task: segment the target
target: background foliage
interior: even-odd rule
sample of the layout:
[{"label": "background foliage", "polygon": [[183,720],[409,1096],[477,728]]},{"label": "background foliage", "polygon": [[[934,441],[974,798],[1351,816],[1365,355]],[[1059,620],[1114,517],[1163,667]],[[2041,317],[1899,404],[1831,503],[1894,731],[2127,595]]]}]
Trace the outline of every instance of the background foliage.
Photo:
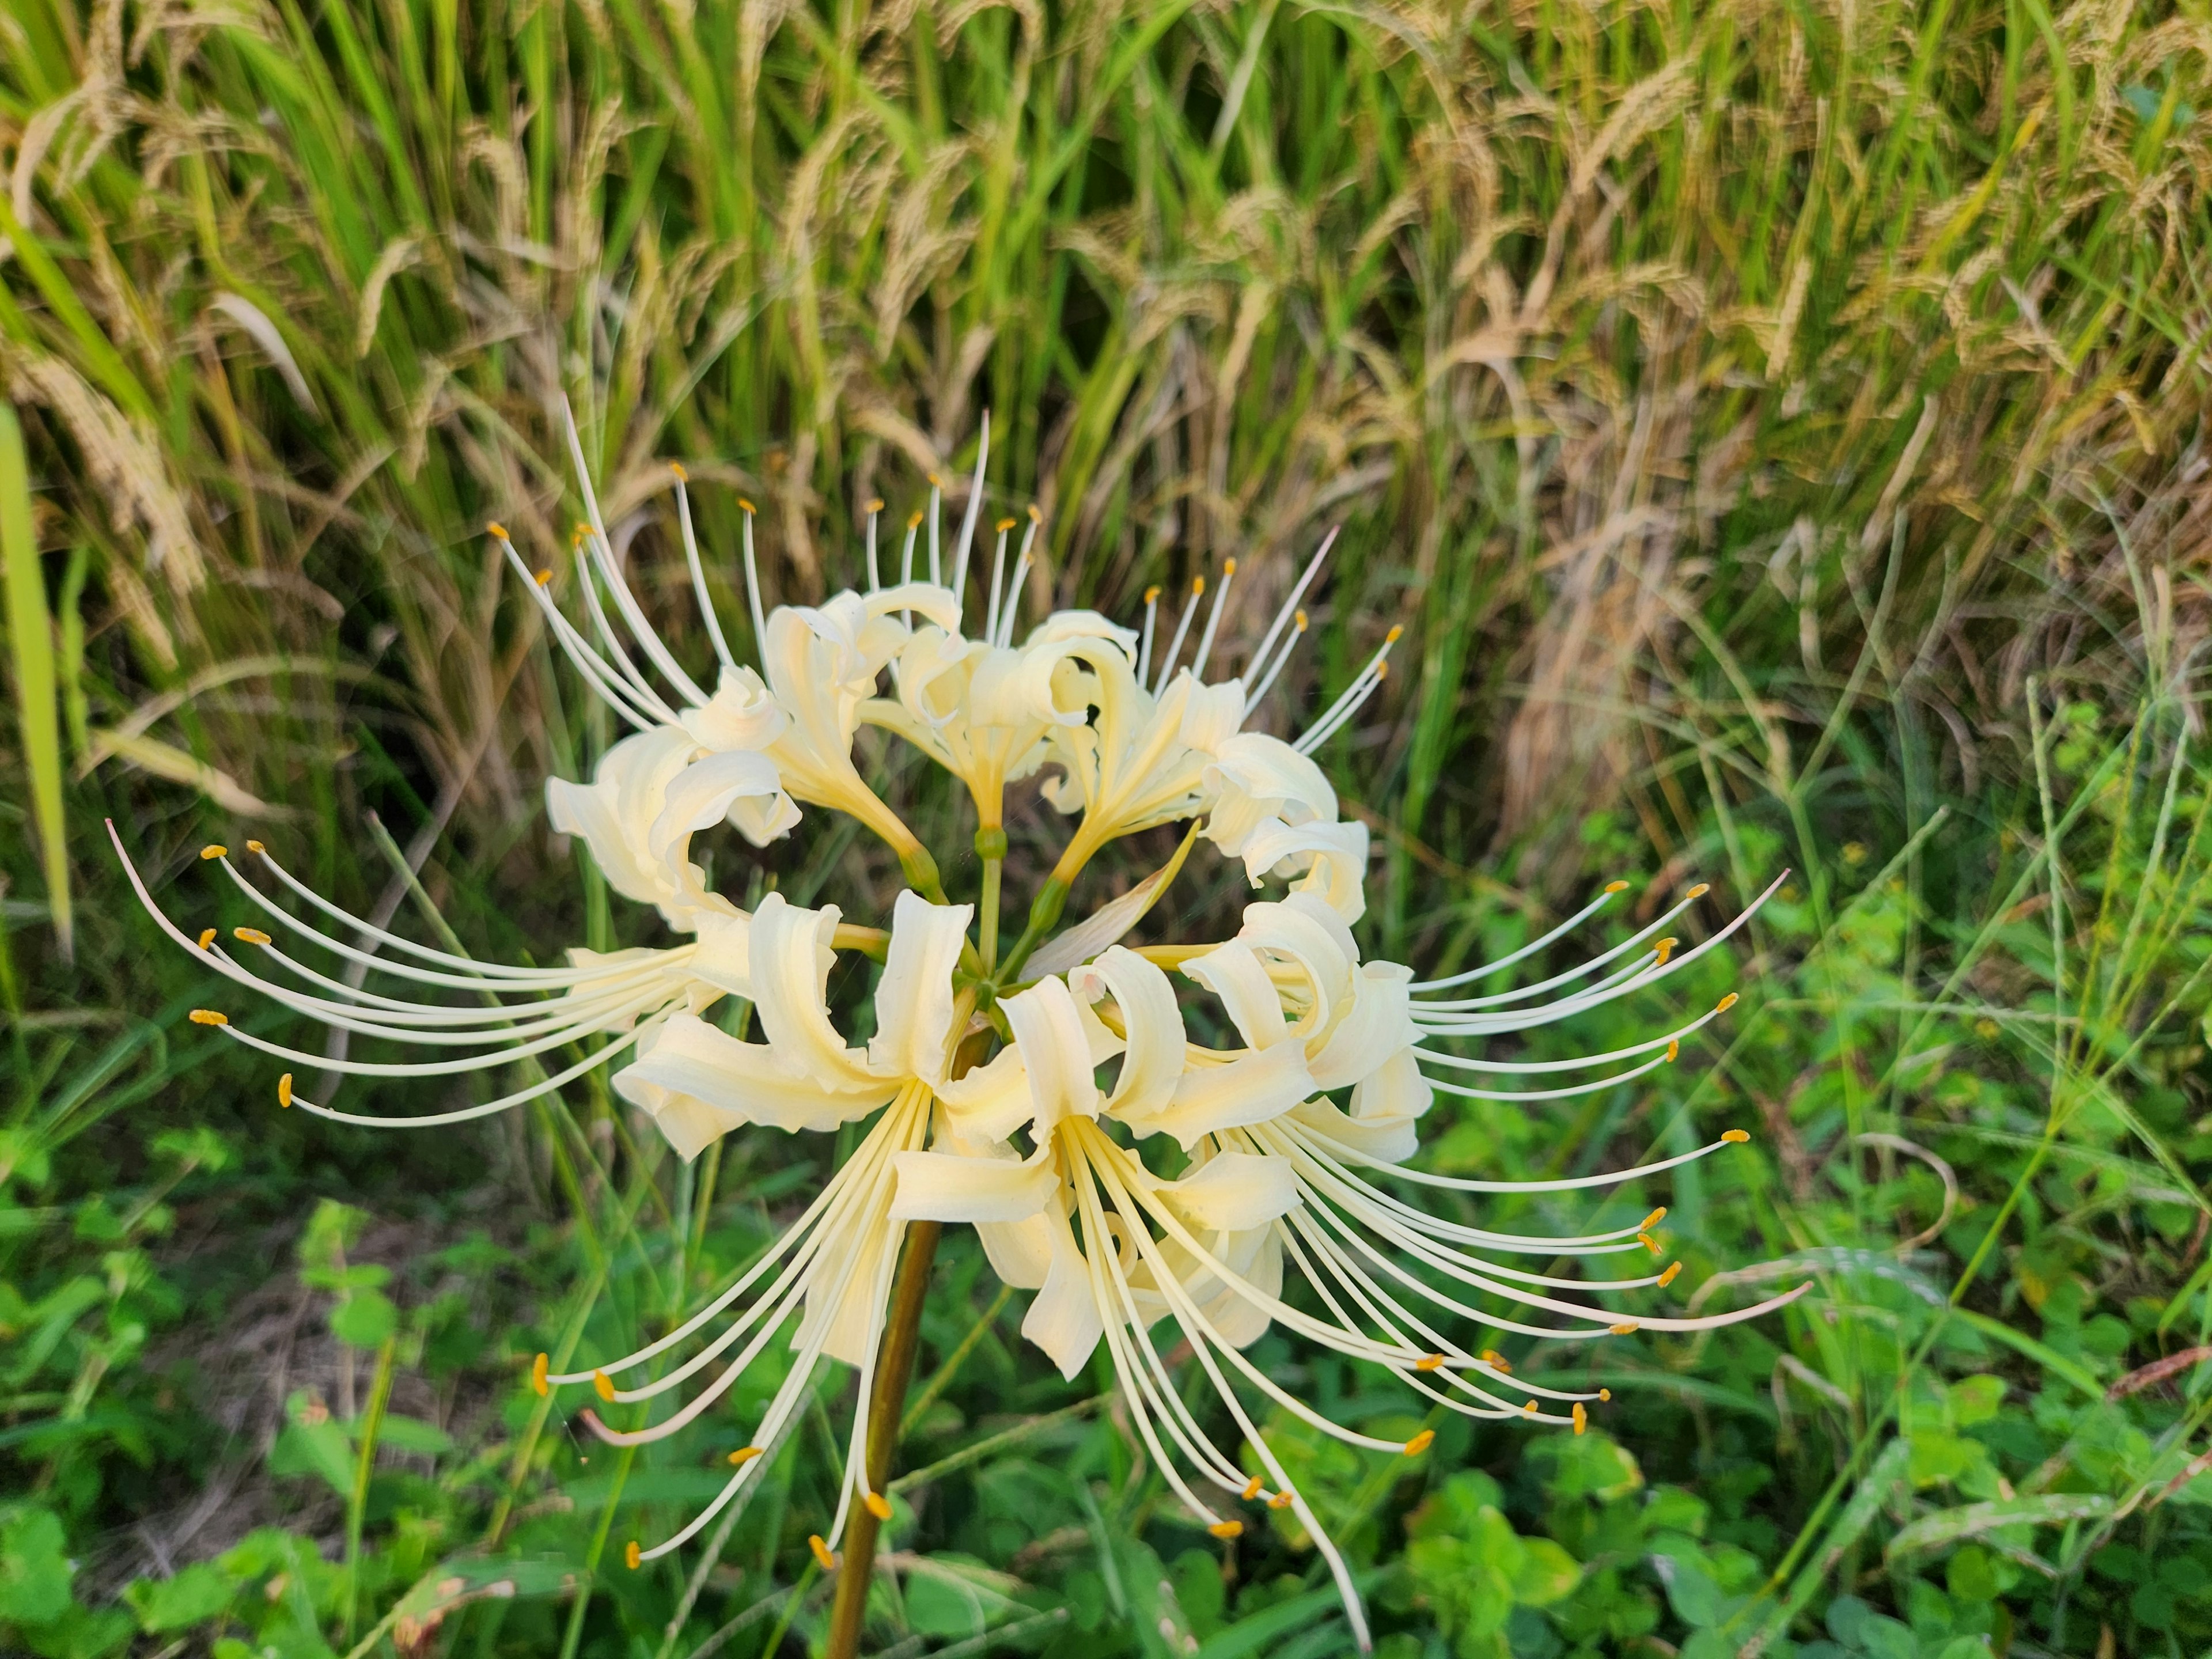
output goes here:
[{"label": "background foliage", "polygon": [[[361,1135],[278,1115],[263,1072],[183,1019],[204,979],[157,940],[116,877],[103,813],[186,915],[229,921],[191,854],[255,831],[347,902],[498,956],[649,937],[542,824],[536,780],[580,774],[605,741],[479,533],[493,516],[550,564],[575,514],[551,417],[568,394],[655,611],[696,659],[660,463],[688,465],[710,547],[733,548],[738,493],[758,499],[771,596],[810,598],[854,572],[860,501],[911,506],[994,410],[993,504],[1042,507],[1051,546],[1032,594],[1114,609],[1239,557],[1255,612],[1330,523],[1346,528],[1290,703],[1315,708],[1397,620],[1410,629],[1387,695],[1324,757],[1380,817],[1370,946],[1444,969],[1523,937],[1607,877],[1740,897],[1796,867],[1750,939],[1740,1012],[1657,1086],[1535,1115],[1440,1105],[1434,1164],[1499,1176],[1600,1168],[1742,1123],[1757,1146],[1618,1206],[1668,1201],[1693,1303],[1809,1272],[1818,1288],[1784,1316],[1697,1343],[1626,1339],[1590,1359],[1498,1342],[1524,1370],[1604,1382],[1615,1401],[1584,1439],[1449,1424],[1415,1463],[1307,1445],[1297,1462],[1361,1565],[1389,1655],[2182,1653],[2212,1642],[2205,1031],[2208,267],[2212,21],[2201,6],[2033,0],[1674,4],[746,3],[9,0],[1,8],[0,516],[10,679],[1,987],[13,1087],[0,1137],[0,1646],[48,1654],[800,1653],[825,1605],[810,1556],[841,1382],[712,1547],[629,1574],[618,1549],[696,1499],[714,1445],[591,1455],[524,1384],[528,1354],[605,1352],[705,1293],[834,1154],[763,1135],[685,1171],[637,1139],[598,1081],[560,1106],[445,1141]],[[942,1265],[874,1642],[887,1652],[1326,1656],[1351,1644],[1306,1540],[1277,1524],[1224,1547],[1176,1520],[1111,1407],[1042,1364],[971,1249]],[[886,908],[896,872],[833,835],[720,874]],[[1396,1421],[1407,1402],[1270,1338],[1265,1362],[1353,1419]],[[1219,874],[1187,888],[1178,928],[1198,938],[1232,895]]]}]

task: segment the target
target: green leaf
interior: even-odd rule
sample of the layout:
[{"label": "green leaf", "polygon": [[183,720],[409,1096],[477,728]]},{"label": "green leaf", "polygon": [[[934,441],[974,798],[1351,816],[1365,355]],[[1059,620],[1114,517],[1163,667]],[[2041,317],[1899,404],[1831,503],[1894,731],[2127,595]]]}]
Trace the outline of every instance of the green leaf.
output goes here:
[{"label": "green leaf", "polygon": [[33,523],[27,466],[21,427],[12,406],[0,401],[0,563],[4,563],[7,623],[23,762],[28,778],[33,818],[37,827],[51,918],[64,959],[73,955],[70,892],[66,852],[57,678],[52,635]]},{"label": "green leaf", "polygon": [[1892,1559],[1915,1550],[1936,1547],[2014,1524],[2058,1524],[2072,1520],[2103,1517],[2112,1510],[2115,1500],[2103,1493],[2058,1494],[1986,1502],[1938,1511],[1917,1519],[1899,1530],[1885,1550],[1885,1559]]},{"label": "green leaf", "polygon": [[333,1335],[345,1344],[358,1348],[374,1348],[397,1331],[398,1312],[389,1299],[375,1290],[362,1290],[337,1305],[330,1315],[330,1328]]},{"label": "green leaf", "polygon": [[125,1588],[125,1598],[137,1613],[142,1629],[155,1634],[186,1628],[213,1617],[228,1606],[234,1586],[214,1565],[204,1562],[187,1566],[167,1580],[138,1580]]},{"label": "green leaf", "polygon": [[0,1534],[0,1621],[25,1626],[46,1625],[60,1619],[71,1605],[70,1582],[73,1570],[64,1553],[64,1536],[59,1519],[45,1510],[32,1510],[15,1517]]},{"label": "green leaf", "polygon": [[1564,1547],[1548,1538],[1522,1538],[1523,1558],[1511,1577],[1515,1601],[1532,1607],[1544,1607],[1560,1600],[1571,1592],[1580,1580],[1583,1567]]}]

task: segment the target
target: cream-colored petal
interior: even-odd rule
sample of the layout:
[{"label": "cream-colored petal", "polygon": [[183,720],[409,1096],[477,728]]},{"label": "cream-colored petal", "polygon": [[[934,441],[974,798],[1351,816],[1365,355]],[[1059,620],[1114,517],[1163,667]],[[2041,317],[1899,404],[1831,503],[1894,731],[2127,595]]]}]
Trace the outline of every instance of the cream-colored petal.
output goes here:
[{"label": "cream-colored petal", "polygon": [[1103,1337],[1104,1327],[1085,1262],[1065,1218],[1055,1214],[1048,1218],[1052,1229],[1049,1263],[1043,1285],[1024,1320],[1022,1334],[1054,1361],[1065,1380],[1073,1381],[1084,1367]]},{"label": "cream-colored petal", "polygon": [[1181,1180],[1162,1184],[1161,1194],[1195,1230],[1237,1232],[1260,1228],[1288,1212],[1298,1202],[1295,1173],[1289,1159],[1277,1155],[1227,1152],[1217,1154]]},{"label": "cream-colored petal", "polygon": [[1046,1283],[1051,1262],[1052,1218],[1041,1212],[1013,1223],[977,1223],[975,1229],[993,1268],[1003,1283],[1016,1290],[1036,1290]]},{"label": "cream-colored petal", "polygon": [[1376,1121],[1416,1120],[1425,1114],[1434,1101],[1434,1090],[1419,1068],[1414,1049],[1410,1047],[1401,1048],[1378,1068],[1353,1086],[1351,1113],[1356,1120]]},{"label": "cream-colored petal", "polygon": [[1023,1161],[930,1151],[902,1152],[894,1156],[898,1182],[890,1214],[899,1219],[928,1219],[949,1223],[1016,1223],[1040,1213],[1059,1195],[1060,1173],[1045,1154]]},{"label": "cream-colored petal", "polygon": [[933,1085],[944,1079],[948,1063],[954,999],[951,976],[959,960],[973,906],[934,906],[911,891],[901,891],[896,902],[885,966],[874,996],[878,1034],[869,1045],[869,1062],[878,1071],[920,1077]]},{"label": "cream-colored petal", "polygon": [[1277,822],[1271,827],[1263,825],[1245,842],[1241,854],[1251,884],[1256,888],[1269,873],[1295,878],[1298,887],[1320,897],[1346,922],[1357,921],[1364,912],[1364,878],[1370,844],[1365,825],[1356,821],[1334,823],[1316,823],[1293,827]]},{"label": "cream-colored petal", "polygon": [[1095,1079],[1092,1025],[1084,1020],[1088,1008],[1079,1003],[1063,980],[1048,978],[1000,1002],[1027,1073],[1034,1113],[1034,1131],[1041,1139],[1067,1117],[1097,1115],[1101,1102]]},{"label": "cream-colored petal", "polygon": [[793,906],[775,892],[764,896],[750,923],[750,960],[754,1000],[767,1044],[793,1073],[822,1079],[828,1087],[858,1087],[890,1074],[871,1066],[865,1051],[848,1047],[830,1022],[826,1004],[826,979],[836,957],[830,944],[841,912],[834,905],[813,910]]},{"label": "cream-colored petal", "polygon": [[1240,937],[1183,963],[1181,971],[1219,998],[1246,1044],[1255,1049],[1264,1049],[1282,1042],[1289,1030],[1278,988],[1252,946]]},{"label": "cream-colored petal", "polygon": [[1379,962],[1364,964],[1354,978],[1352,1002],[1310,1062],[1316,1083],[1323,1091],[1361,1083],[1419,1039],[1410,1012],[1411,970],[1400,964]]},{"label": "cream-colored petal", "polygon": [[1001,1142],[1032,1120],[1036,1112],[1027,1073],[1019,1050],[1008,1046],[985,1066],[970,1072],[963,1079],[936,1084],[933,1089],[957,1133],[969,1139]]},{"label": "cream-colored petal", "polygon": [[1187,1038],[1171,983],[1159,966],[1117,945],[1105,951],[1096,963],[1070,974],[1071,989],[1094,1002],[1102,994],[1111,994],[1119,1010],[1126,1034],[1126,1054],[1106,1110],[1133,1124],[1151,1120],[1169,1106],[1185,1067]]},{"label": "cream-colored petal", "polygon": [[1360,1119],[1347,1115],[1327,1100],[1310,1100],[1298,1104],[1289,1115],[1294,1121],[1365,1158],[1389,1164],[1404,1163],[1418,1150],[1417,1119],[1404,1115],[1372,1115]]},{"label": "cream-colored petal", "polygon": [[661,811],[665,790],[696,751],[693,739],[681,730],[662,727],[634,735],[615,744],[599,761],[589,786],[550,778],[546,787],[549,820],[555,831],[582,837],[610,885],[626,898],[662,905],[678,898],[678,886],[650,848],[649,829]]},{"label": "cream-colored petal", "polygon": [[714,697],[703,706],[685,710],[679,716],[681,723],[700,747],[710,751],[766,750],[789,727],[789,718],[758,674],[750,667],[724,666]]},{"label": "cream-colored petal", "polygon": [[1243,1052],[1232,1062],[1218,1065],[1194,1065],[1180,1079],[1170,1103],[1159,1114],[1130,1126],[1139,1133],[1164,1133],[1173,1135],[1187,1150],[1209,1133],[1266,1121],[1287,1111],[1315,1091],[1301,1045],[1285,1042],[1267,1049]]},{"label": "cream-colored petal", "polygon": [[768,1044],[743,1042],[689,1013],[672,1013],[643,1056],[616,1075],[617,1089],[644,1109],[655,1111],[654,1097],[639,1086],[650,1084],[672,1096],[688,1097],[715,1112],[726,1127],[750,1122],[787,1130],[826,1132],[866,1116],[887,1103],[896,1093],[897,1079],[830,1079],[793,1064]]},{"label": "cream-colored petal", "polygon": [[697,946],[690,965],[693,975],[726,993],[749,999],[752,996],[750,953],[750,917],[740,911],[726,915],[702,914],[699,921]]}]

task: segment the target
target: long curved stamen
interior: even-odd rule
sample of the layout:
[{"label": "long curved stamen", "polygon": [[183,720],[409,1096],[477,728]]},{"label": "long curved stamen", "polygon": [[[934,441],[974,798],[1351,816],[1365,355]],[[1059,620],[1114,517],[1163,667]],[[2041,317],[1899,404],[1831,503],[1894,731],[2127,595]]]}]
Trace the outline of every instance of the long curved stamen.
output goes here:
[{"label": "long curved stamen", "polygon": [[1723,945],[1753,918],[1778,889],[1781,878],[1722,929],[1686,952],[1670,957],[1644,971],[1534,1010],[1494,1018],[1492,1022],[1474,1029],[1491,1034],[1530,1030],[1554,1024],[1646,988],[1681,972]]},{"label": "long curved stamen", "polygon": [[1000,607],[1008,532],[1016,521],[1007,518],[998,522],[985,620],[984,638],[994,643],[999,632]]},{"label": "long curved stamen", "polygon": [[[1281,605],[1252,655],[1247,677],[1267,662],[1269,651],[1285,626],[1293,617],[1304,616],[1299,608],[1306,592],[1326,561],[1338,536],[1340,526],[1331,526]],[[1274,672],[1279,672],[1282,659],[1279,659]],[[1269,673],[1267,683],[1272,684],[1273,672]],[[1302,622],[1297,631],[1304,632]]]},{"label": "long curved stamen", "polygon": [[[1548,979],[1485,996],[1431,1000],[1424,994],[1437,987],[1415,985],[1417,1011],[1424,1014],[1486,1009],[1531,1000],[1557,988],[1586,977],[1607,964],[1635,951],[1658,934],[1711,889],[1701,883],[1687,890],[1675,903],[1622,941]],[[1480,971],[1485,974],[1506,967],[1514,958],[1506,958]],[[1597,905],[1589,906],[1583,915],[1600,907],[1610,895],[1610,889]],[[1439,987],[1450,981],[1437,981]]]},{"label": "long curved stamen", "polygon": [[1042,517],[1038,509],[1033,503],[1029,510],[1030,523],[1025,530],[1006,595],[1006,604],[995,643],[1003,647],[1010,646],[1018,617],[1019,604],[1024,584],[1031,566],[1033,544],[1041,526]]},{"label": "long curved stamen", "polygon": [[[1629,889],[1631,883],[1617,880],[1608,884],[1595,899],[1548,932],[1524,944],[1505,956],[1443,978],[1413,981],[1410,988],[1417,994],[1449,988],[1494,975],[1543,950],[1610,905],[1613,899]],[[1702,885],[1687,897],[1699,896],[1706,889]]]},{"label": "long curved stamen", "polygon": [[1237,559],[1230,558],[1224,562],[1222,577],[1195,651],[1191,671],[1194,679],[1202,682],[1205,671],[1237,568]]},{"label": "long curved stamen", "polygon": [[1176,663],[1188,634],[1196,608],[1206,590],[1206,583],[1204,575],[1194,578],[1170,644],[1161,663],[1152,690],[1156,697],[1161,695],[1174,673]]},{"label": "long curved stamen", "polygon": [[[641,1028],[627,1032],[561,1072],[546,1077],[538,1083],[495,1100],[472,1107],[422,1116],[395,1117],[339,1111],[292,1094],[288,1103],[329,1121],[365,1127],[415,1129],[441,1127],[488,1117],[552,1093],[602,1065],[637,1042]],[[331,1063],[322,1056],[311,1057],[308,1063],[328,1069]]]},{"label": "long curved stamen", "polygon": [[[1424,1048],[1416,1050],[1420,1058],[1459,1069],[1488,1073],[1521,1074],[1583,1070],[1676,1045],[1721,1016],[1734,1003],[1731,1000],[1717,1006],[1696,1019],[1656,1036],[1623,1048],[1585,1056],[1552,1060],[1518,1060],[1501,1061],[1480,1060],[1435,1053]],[[1416,1017],[1414,1024],[1425,1036],[1454,1035],[1452,1026],[1424,1022]]]},{"label": "long curved stamen", "polygon": [[976,464],[955,551],[951,587],[961,613],[964,617],[967,575],[983,495],[990,434],[989,414],[987,410],[981,415]]},{"label": "long curved stamen", "polygon": [[[708,590],[688,501],[688,475],[681,465],[669,464],[675,481],[680,530],[696,601],[708,632],[719,662],[726,669],[737,666],[727,644],[714,604]],[[871,521],[871,552],[872,556],[872,518]]]},{"label": "long curved stamen", "polygon": [[487,532],[501,544],[506,557],[521,579],[526,592],[552,629],[563,652],[595,695],[635,730],[648,731],[657,723],[657,716],[640,709],[614,670],[599,657],[595,648],[578,632],[552,601],[547,588],[552,573],[533,577],[524,563],[503,526],[489,526]]},{"label": "long curved stamen", "polygon": [[1255,688],[1246,699],[1245,712],[1247,718],[1257,708],[1282,672],[1298,642],[1308,630],[1309,619],[1305,611],[1302,608],[1295,613],[1295,627],[1285,639],[1272,664],[1267,666]]},{"label": "long curved stamen", "polygon": [[928,538],[927,543],[929,580],[932,586],[943,586],[940,555],[940,528],[942,483],[938,474],[931,473],[927,478],[930,488],[927,517]]},{"label": "long curved stamen", "polygon": [[906,534],[902,552],[901,572],[901,586],[907,586],[912,583],[916,538],[924,514],[917,509],[908,518]]},{"label": "long curved stamen", "polygon": [[1403,631],[1401,626],[1393,625],[1381,647],[1328,711],[1292,746],[1301,753],[1310,755],[1356,714],[1388,673],[1388,656]]},{"label": "long curved stamen", "polygon": [[605,657],[628,687],[635,700],[661,724],[675,724],[678,718],[672,708],[638,669],[616,635],[599,594],[599,577],[595,569],[596,549],[588,554],[585,548],[594,540],[588,526],[580,526],[572,550],[580,586]]},{"label": "long curved stamen", "polygon": [[879,499],[872,499],[866,504],[866,550],[867,578],[870,593],[880,592],[878,559],[878,521],[884,503]]},{"label": "long curved stamen", "polygon": [[1158,601],[1162,590],[1158,584],[1146,588],[1144,596],[1145,617],[1142,629],[1141,641],[1135,677],[1140,685],[1148,680],[1157,620]]},{"label": "long curved stamen", "polygon": [[764,664],[767,647],[764,617],[754,537],[755,508],[750,501],[741,497],[738,502],[741,511],[742,554],[749,608],[754,632],[756,654]]}]

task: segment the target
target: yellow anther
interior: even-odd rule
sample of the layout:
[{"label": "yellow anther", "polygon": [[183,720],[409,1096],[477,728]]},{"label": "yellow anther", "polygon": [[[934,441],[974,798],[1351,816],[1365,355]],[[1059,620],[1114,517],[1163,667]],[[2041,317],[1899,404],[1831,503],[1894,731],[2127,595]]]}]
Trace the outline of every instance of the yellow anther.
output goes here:
[{"label": "yellow anther", "polygon": [[1224,578],[1233,576],[1237,568],[1237,561],[1232,557],[1224,561]]},{"label": "yellow anther", "polygon": [[891,1505],[886,1498],[879,1493],[871,1492],[866,1495],[863,1501],[869,1512],[879,1521],[890,1520],[891,1513]]},{"label": "yellow anther", "polygon": [[198,938],[198,945],[204,951],[207,951],[216,937],[218,930],[214,927],[209,927],[203,930]]},{"label": "yellow anther", "polygon": [[633,1571],[638,1570],[641,1564],[641,1549],[639,1541],[633,1540],[627,1544],[624,1557],[627,1566]]},{"label": "yellow anther", "polygon": [[1668,1063],[1673,1063],[1679,1058],[1680,1044],[1678,1040],[1670,1040],[1666,1051],[1665,1059]]},{"label": "yellow anther", "polygon": [[531,1374],[531,1382],[533,1391],[541,1397],[550,1395],[549,1371],[549,1354],[541,1352],[534,1357]]},{"label": "yellow anther", "polygon": [[1655,1227],[1664,1219],[1668,1212],[1668,1207],[1663,1206],[1654,1209],[1639,1224],[1638,1231],[1647,1231]]},{"label": "yellow anther", "polygon": [[541,569],[536,573],[535,582],[541,587],[549,586],[554,574],[553,570],[549,567]]},{"label": "yellow anther", "polygon": [[1510,1374],[1512,1365],[1502,1356],[1493,1350],[1486,1349],[1481,1352],[1480,1358],[1490,1368],[1501,1375]]},{"label": "yellow anther", "polygon": [[732,1466],[741,1466],[763,1455],[763,1449],[757,1445],[747,1445],[732,1451],[728,1455],[727,1461]]},{"label": "yellow anther", "polygon": [[1195,599],[1202,596],[1206,590],[1206,579],[1202,574],[1194,578],[1192,587],[1192,598]]},{"label": "yellow anther", "polygon": [[834,1571],[836,1565],[836,1559],[823,1539],[818,1534],[810,1534],[808,1540],[809,1547],[820,1568],[825,1571]]},{"label": "yellow anther", "polygon": [[1748,1132],[1739,1128],[1733,1128],[1723,1132],[1721,1139],[1725,1144],[1746,1144],[1751,1138]]},{"label": "yellow anther", "polygon": [[907,523],[907,529],[913,530],[918,528],[925,516],[921,510],[917,509],[910,514]]},{"label": "yellow anther", "polygon": [[1260,1494],[1263,1483],[1261,1477],[1255,1475],[1249,1480],[1241,1493],[1241,1497],[1243,1501],[1251,1501]]},{"label": "yellow anther", "polygon": [[1292,1493],[1286,1489],[1275,1493],[1267,1501],[1269,1509],[1279,1510],[1290,1507],[1295,1500]]},{"label": "yellow anther", "polygon": [[1031,521],[1041,525],[1042,515],[1040,508],[1036,503],[1030,503],[1027,508],[1027,514]]},{"label": "yellow anther", "polygon": [[1225,1540],[1231,1540],[1240,1536],[1244,1528],[1241,1521],[1232,1519],[1219,1522],[1211,1525],[1208,1529],[1212,1535]]},{"label": "yellow anther", "polygon": [[281,1075],[277,1085],[277,1098],[280,1108],[289,1109],[293,1104],[293,1074],[289,1072]]},{"label": "yellow anther", "polygon": [[1009,531],[1016,526],[1018,520],[1009,517],[997,521],[995,528],[1000,533]]},{"label": "yellow anther", "polygon": [[1155,585],[1147,588],[1144,596],[1144,603],[1149,605],[1156,602],[1162,590],[1159,586]]},{"label": "yellow anther", "polygon": [[574,541],[580,543],[592,537],[594,533],[593,527],[587,522],[579,521],[574,526],[573,535]]},{"label": "yellow anther", "polygon": [[496,522],[491,522],[487,525],[486,529],[488,534],[504,542],[511,539],[509,533],[503,526]]},{"label": "yellow anther", "polygon": [[611,1402],[616,1399],[615,1385],[604,1370],[593,1371],[592,1381],[595,1390],[602,1400]]},{"label": "yellow anther", "polygon": [[1711,890],[1709,884],[1700,883],[1691,888],[1685,895],[1686,901],[1692,901],[1702,896]]},{"label": "yellow anther", "polygon": [[1725,1012],[1734,1006],[1740,999],[1737,994],[1732,992],[1725,994],[1717,1006],[1716,1012]]},{"label": "yellow anther", "polygon": [[1445,1363],[1445,1356],[1440,1352],[1433,1352],[1425,1356],[1415,1362],[1414,1368],[1418,1372],[1431,1372],[1441,1369]]},{"label": "yellow anther", "polygon": [[1299,634],[1307,631],[1310,626],[1308,613],[1302,608],[1294,611],[1294,630]]},{"label": "yellow anther", "polygon": [[1663,966],[1668,959],[1679,941],[1672,936],[1659,940],[1654,948],[1656,960],[1655,965]]},{"label": "yellow anther", "polygon": [[880,513],[884,509],[885,503],[881,498],[872,498],[865,506],[865,510],[871,514]]},{"label": "yellow anther", "polygon": [[1612,1398],[1609,1389],[1601,1388],[1599,1391],[1598,1397],[1601,1402],[1609,1402]]},{"label": "yellow anther", "polygon": [[1583,1435],[1587,1430],[1588,1416],[1584,1406],[1579,1401],[1574,1403],[1572,1409],[1573,1432],[1577,1436]]},{"label": "yellow anther", "polygon": [[1666,1287],[1680,1274],[1682,1264],[1678,1261],[1668,1267],[1659,1276],[1656,1282],[1659,1287]]},{"label": "yellow anther", "polygon": [[234,928],[234,935],[240,942],[258,945],[268,945],[274,942],[270,935],[257,928],[241,926]]},{"label": "yellow anther", "polygon": [[688,471],[679,462],[671,461],[668,465],[669,470],[674,477],[680,482],[687,482],[689,476]]},{"label": "yellow anther", "polygon": [[258,840],[249,839],[246,844],[248,851],[256,854],[264,854],[266,849],[264,843]]},{"label": "yellow anther", "polygon": [[1637,1241],[1644,1245],[1653,1255],[1662,1254],[1662,1248],[1657,1241],[1646,1233],[1639,1231],[1637,1236]]},{"label": "yellow anther", "polygon": [[1624,1335],[1635,1333],[1639,1328],[1636,1322],[1624,1322],[1613,1324],[1610,1328],[1611,1334]]},{"label": "yellow anther", "polygon": [[740,496],[738,500],[738,504],[741,510],[750,516],[757,512],[754,505],[749,499]]},{"label": "yellow anther", "polygon": [[1608,896],[1627,890],[1631,884],[1625,880],[1616,880],[1608,884],[1603,890]]},{"label": "yellow anther", "polygon": [[1435,1431],[1429,1429],[1425,1429],[1404,1443],[1403,1454],[1408,1457],[1418,1456],[1427,1450],[1435,1439]]},{"label": "yellow anther", "polygon": [[1532,1399],[1525,1403],[1523,1409],[1525,1414],[1533,1415],[1536,1414],[1539,1410],[1538,1402]]},{"label": "yellow anther", "polygon": [[228,848],[222,844],[210,843],[202,848],[199,855],[203,860],[211,860],[226,857]]},{"label": "yellow anther", "polygon": [[941,489],[941,480],[939,475],[932,472],[926,475],[927,482],[934,489]]},{"label": "yellow anther", "polygon": [[1393,645],[1403,635],[1404,629],[1401,624],[1394,624],[1385,635],[1385,646]]},{"label": "yellow anther", "polygon": [[225,1026],[229,1023],[226,1015],[219,1012],[207,1009],[195,1009],[190,1012],[189,1019],[195,1024],[211,1026]]}]

